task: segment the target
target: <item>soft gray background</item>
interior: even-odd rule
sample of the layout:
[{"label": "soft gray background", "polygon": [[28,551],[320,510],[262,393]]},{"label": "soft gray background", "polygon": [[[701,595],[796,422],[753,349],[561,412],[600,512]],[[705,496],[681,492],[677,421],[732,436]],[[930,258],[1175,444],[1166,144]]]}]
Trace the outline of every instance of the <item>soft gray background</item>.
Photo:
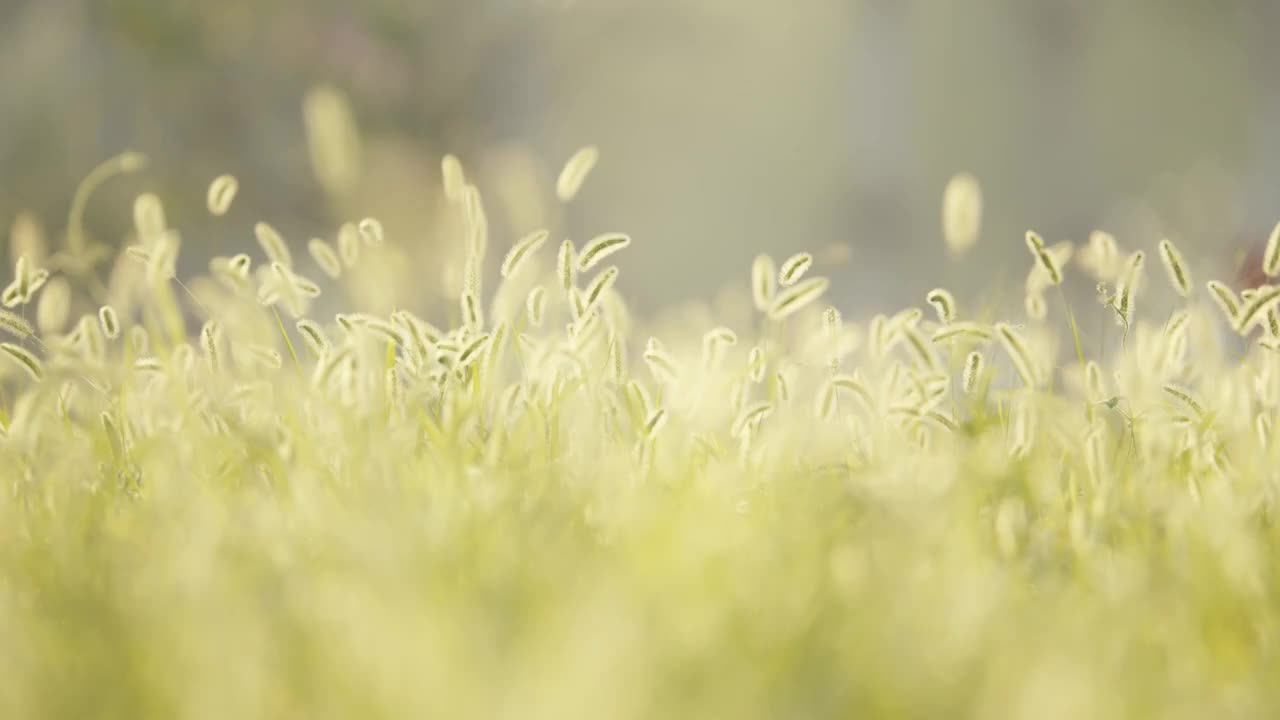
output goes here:
[{"label": "soft gray background", "polygon": [[[745,282],[751,257],[849,243],[853,258],[833,273],[842,305],[870,310],[897,306],[944,282],[969,299],[995,287],[1019,288],[1027,265],[1020,234],[1034,226],[1049,240],[1082,239],[1095,227],[1109,228],[1129,247],[1152,247],[1163,233],[1175,238],[1203,271],[1229,275],[1239,249],[1260,239],[1280,215],[1276,184],[1280,176],[1280,4],[1266,0],[805,0],[789,3],[737,0],[377,0],[371,1],[0,0],[0,228],[26,207],[58,234],[74,184],[96,162],[127,147],[145,151],[156,160],[149,174],[109,186],[90,208],[91,227],[101,238],[117,241],[127,227],[128,200],[143,188],[160,191],[187,239],[187,263],[250,241],[251,220],[267,217],[292,234],[320,233],[339,220],[310,177],[299,107],[307,87],[330,81],[350,95],[366,142],[365,183],[348,208],[377,210],[391,227],[410,228],[434,212],[439,155],[457,151],[488,191],[496,150],[524,158],[546,179],[581,144],[598,143],[604,157],[578,200],[558,222],[576,238],[621,228],[636,237],[620,283],[641,308],[712,293],[717,286]],[[942,260],[938,213],[942,186],[959,169],[979,175],[988,201],[982,244],[959,264]],[[226,170],[240,175],[244,189],[231,225],[213,223],[202,210],[204,185]],[[495,245],[528,230],[495,214]],[[393,239],[404,245],[441,243],[440,237],[401,231]]]}]

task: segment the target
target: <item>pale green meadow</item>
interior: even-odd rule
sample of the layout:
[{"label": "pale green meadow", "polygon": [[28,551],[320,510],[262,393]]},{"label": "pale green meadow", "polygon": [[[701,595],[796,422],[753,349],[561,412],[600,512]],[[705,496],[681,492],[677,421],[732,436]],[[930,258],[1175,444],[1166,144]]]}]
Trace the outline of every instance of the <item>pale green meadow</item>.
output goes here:
[{"label": "pale green meadow", "polygon": [[[940,287],[901,312],[870,317],[828,303],[835,278],[813,256],[724,258],[740,271],[743,314],[657,325],[631,311],[616,284],[634,240],[623,230],[580,239],[533,227],[521,238],[491,238],[481,193],[455,156],[442,161],[443,186],[465,250],[455,305],[431,317],[424,312],[321,311],[320,296],[340,305],[346,276],[397,242],[376,218],[353,218],[325,239],[286,238],[265,220],[192,278],[175,273],[181,238],[156,194],[136,198],[132,237],[119,257],[85,233],[79,218],[96,187],[144,167],[144,157],[126,153],[98,167],[75,194],[65,237],[16,228],[17,261],[4,294],[0,466],[0,718],[799,718],[814,717],[1147,718],[1270,717],[1280,712],[1280,579],[1275,424],[1280,403],[1280,288],[1235,289],[1199,276],[1171,243],[1094,234],[1083,243],[982,237],[979,181],[958,174],[941,197],[937,257],[917,272],[934,273],[978,242],[1003,244],[1028,270],[1020,304],[973,307]],[[600,157],[586,147],[553,180],[556,203],[571,203]],[[229,175],[210,180],[206,210],[219,218],[235,204],[238,181]],[[340,181],[341,152],[326,156],[323,133],[314,149],[319,184]],[[1070,278],[1098,285],[1100,304],[1070,306],[1060,285]],[[1083,335],[1077,317],[1105,315],[1109,342]],[[1267,276],[1280,275],[1280,229],[1262,260]]]}]

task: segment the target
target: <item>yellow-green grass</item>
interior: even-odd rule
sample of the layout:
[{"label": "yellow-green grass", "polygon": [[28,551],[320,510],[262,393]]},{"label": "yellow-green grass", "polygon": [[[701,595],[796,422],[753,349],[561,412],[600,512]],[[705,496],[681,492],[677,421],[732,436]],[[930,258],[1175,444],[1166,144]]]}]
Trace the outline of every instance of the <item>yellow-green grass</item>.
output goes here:
[{"label": "yellow-green grass", "polygon": [[[1220,340],[1242,323],[1195,294],[1175,305],[1144,304],[1140,272],[1082,250],[1085,270],[1101,281],[1124,344],[1090,357],[1060,292],[1043,321],[1023,319],[1021,304],[978,322],[945,290],[934,291],[938,322],[918,310],[860,319],[854,308],[824,309],[828,279],[800,255],[783,264],[743,260],[742,302],[750,321],[664,326],[656,338],[629,314],[613,279],[563,245],[558,264],[534,233],[498,279],[477,194],[454,158],[445,164],[469,259],[458,304],[436,317],[313,312],[317,292],[340,292],[342,271],[383,246],[382,226],[371,218],[344,226],[338,254],[324,246],[325,279],[307,279],[274,229],[258,226],[267,258],[216,258],[205,277],[174,279],[175,241],[149,198],[123,271],[95,280],[86,233],[74,223],[58,268],[41,280],[31,262],[17,269],[12,296],[0,449],[0,717],[189,718],[748,718],[851,717],[1126,718],[1268,717],[1280,712],[1280,578],[1275,421],[1280,389],[1275,302],[1258,307],[1243,344]],[[560,177],[560,196],[571,199],[595,159],[590,150]],[[234,197],[234,180],[219,178],[209,204],[221,216]],[[1059,269],[1061,248],[1038,245],[1027,262]],[[69,280],[74,292],[43,309],[41,292]]]}]

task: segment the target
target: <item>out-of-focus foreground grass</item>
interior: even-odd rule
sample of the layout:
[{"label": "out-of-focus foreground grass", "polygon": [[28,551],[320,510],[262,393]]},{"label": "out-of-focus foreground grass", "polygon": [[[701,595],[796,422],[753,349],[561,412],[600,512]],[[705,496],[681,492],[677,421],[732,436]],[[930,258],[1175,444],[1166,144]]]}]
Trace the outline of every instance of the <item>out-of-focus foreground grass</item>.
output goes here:
[{"label": "out-of-focus foreground grass", "polygon": [[[1054,3],[809,3],[803,15],[761,4],[671,1],[549,12],[554,3],[159,3],[146,0],[42,0],[0,8],[0,75],[0,213],[11,226],[0,335],[0,718],[711,717],[1256,718],[1280,713],[1276,422],[1280,404],[1280,289],[1234,284],[1243,157],[1262,157],[1249,129],[1265,125],[1267,95],[1252,99],[1244,11],[1133,3],[1059,15]],[[1280,234],[1274,232],[1252,275],[1280,277]],[[141,148],[101,164],[77,189],[70,178],[120,147]],[[842,96],[848,59],[858,92]]]},{"label": "out-of-focus foreground grass", "polygon": [[[447,309],[415,313],[409,300],[374,309],[344,306],[393,256],[396,241],[376,218],[353,218],[324,238],[291,242],[265,221],[254,225],[258,246],[229,246],[202,273],[175,275],[181,238],[155,194],[136,199],[128,248],[114,261],[73,221],[56,242],[20,224],[12,284],[5,290],[0,519],[0,715],[7,717],[1009,717],[1263,717],[1277,709],[1276,413],[1280,398],[1280,290],[1205,284],[1172,246],[1126,249],[1102,232],[1083,245],[1007,242],[1009,255],[1028,268],[1025,305],[973,307],[940,288],[907,310],[854,323],[823,301],[831,286],[811,256],[741,258],[742,288],[661,324],[631,316],[614,284],[633,241],[623,232],[570,241],[534,227],[516,243],[491,238],[482,195],[452,155],[443,161],[442,197],[463,262],[417,270],[457,294]],[[310,137],[320,187],[339,187],[350,148],[340,102],[320,95]],[[980,233],[981,190],[963,175],[948,188],[938,265],[966,251]],[[568,203],[596,160],[589,147],[547,183]],[[1057,284],[1084,277],[1100,282],[1102,308],[1069,308]],[[105,163],[77,193],[80,205],[95,186],[144,165],[133,153]],[[234,209],[236,182],[215,180],[206,203],[214,218]],[[1077,337],[1076,312],[1110,317],[1108,337]],[[1273,235],[1264,270],[1280,273],[1280,235]]]}]

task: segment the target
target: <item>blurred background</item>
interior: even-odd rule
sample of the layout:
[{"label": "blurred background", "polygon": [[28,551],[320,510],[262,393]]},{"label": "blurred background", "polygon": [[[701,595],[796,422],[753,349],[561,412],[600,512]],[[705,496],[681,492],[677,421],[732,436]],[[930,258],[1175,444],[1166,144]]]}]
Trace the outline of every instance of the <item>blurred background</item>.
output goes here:
[{"label": "blurred background", "polygon": [[[387,226],[393,285],[449,291],[441,276],[462,241],[442,219],[440,157],[455,152],[486,198],[494,263],[513,239],[541,225],[579,241],[616,229],[634,236],[619,285],[642,311],[747,283],[752,256],[810,250],[835,280],[832,296],[851,315],[923,303],[923,293],[939,283],[975,300],[1003,286],[1018,296],[1029,264],[1021,234],[1034,227],[1049,241],[1084,241],[1091,229],[1107,228],[1130,250],[1172,237],[1203,275],[1233,273],[1244,249],[1260,242],[1280,215],[1280,54],[1280,4],[1270,0],[810,0],[795,3],[713,0],[0,0],[0,229],[28,210],[55,241],[62,236],[74,187],[96,163],[129,148],[150,156],[148,170],[104,185],[87,208],[87,229],[102,242],[120,243],[130,228],[130,200],[141,191],[156,191],[184,238],[183,268],[200,269],[212,255],[251,249],[253,222],[268,219],[300,250],[309,236],[331,237],[340,222],[376,214]],[[361,138],[358,177],[339,188],[323,188],[312,171],[303,108],[308,91],[325,84],[346,98]],[[943,186],[957,171],[973,172],[982,183],[986,207],[980,243],[959,262],[945,262],[939,218]],[[602,158],[572,205],[555,203],[554,177],[576,148],[598,145]],[[240,177],[240,196],[227,218],[212,218],[205,209],[205,188],[221,172]]]}]

